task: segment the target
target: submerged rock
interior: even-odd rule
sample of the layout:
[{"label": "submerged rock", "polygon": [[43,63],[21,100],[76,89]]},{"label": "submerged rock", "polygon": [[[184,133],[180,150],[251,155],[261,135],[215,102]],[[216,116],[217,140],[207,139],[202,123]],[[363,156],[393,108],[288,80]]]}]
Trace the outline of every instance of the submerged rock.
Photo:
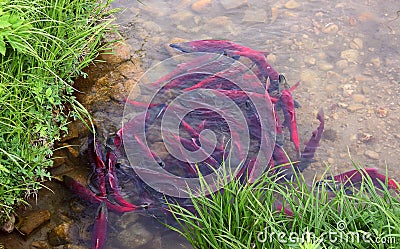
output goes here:
[{"label": "submerged rock", "polygon": [[243,5],[247,4],[247,0],[220,0],[221,5],[226,9],[228,10],[231,9],[237,8]]},{"label": "submerged rock", "polygon": [[0,231],[8,233],[10,233],[14,230],[15,216],[12,214],[11,213],[9,219],[5,220],[6,221],[1,224],[0,225]]},{"label": "submerged rock", "polygon": [[119,42],[114,44],[112,48],[109,49],[104,51],[99,57],[100,60],[103,60],[111,64],[117,64],[121,63],[130,59],[130,54],[131,48],[129,44],[121,42]]},{"label": "submerged rock", "polygon": [[19,217],[19,221],[16,227],[19,232],[26,236],[28,236],[35,230],[50,220],[50,212],[47,210],[37,210],[39,211],[34,211],[27,214],[21,217]]},{"label": "submerged rock", "polygon": [[134,223],[133,225],[119,233],[117,239],[118,237],[119,244],[124,248],[130,248],[132,249],[137,248],[146,244],[150,242],[153,238],[153,234],[146,229],[142,224],[138,223]]},{"label": "submerged rock", "polygon": [[73,240],[75,234],[75,230],[71,222],[64,222],[56,227],[48,233],[48,242],[53,246],[57,246],[71,243],[75,240]]}]

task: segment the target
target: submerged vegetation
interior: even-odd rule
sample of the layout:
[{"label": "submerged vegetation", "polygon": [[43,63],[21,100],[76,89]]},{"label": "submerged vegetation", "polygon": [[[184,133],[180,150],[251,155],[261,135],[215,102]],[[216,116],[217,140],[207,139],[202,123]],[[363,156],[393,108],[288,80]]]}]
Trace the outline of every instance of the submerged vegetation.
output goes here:
[{"label": "submerged vegetation", "polygon": [[108,9],[110,1],[105,2],[94,0],[0,0],[0,218],[4,218],[10,214],[15,206],[25,203],[25,197],[34,194],[41,187],[41,183],[51,177],[47,169],[52,166],[52,151],[55,141],[68,132],[67,125],[70,120],[78,118],[82,119],[87,113],[83,107],[78,103],[73,95],[74,89],[72,85],[74,78],[86,75],[82,70],[92,62],[102,48],[101,39],[104,33],[114,29],[110,16],[113,12]]},{"label": "submerged vegetation", "polygon": [[[295,180],[291,182],[283,182],[278,175],[265,174],[253,184],[242,184],[238,179],[228,182],[221,180],[221,184],[225,190],[201,197],[192,197],[194,213],[176,204],[168,204],[178,224],[178,228],[169,226],[185,237],[194,248],[322,248],[397,248],[400,240],[400,195],[389,190],[382,185],[382,190],[378,189],[368,176],[357,188],[346,188],[342,185],[334,187],[334,182],[321,182],[313,181],[312,185],[308,185],[302,175],[296,175]],[[201,192],[208,192],[209,187],[204,182]],[[358,170],[362,170],[360,165],[354,164]]]}]

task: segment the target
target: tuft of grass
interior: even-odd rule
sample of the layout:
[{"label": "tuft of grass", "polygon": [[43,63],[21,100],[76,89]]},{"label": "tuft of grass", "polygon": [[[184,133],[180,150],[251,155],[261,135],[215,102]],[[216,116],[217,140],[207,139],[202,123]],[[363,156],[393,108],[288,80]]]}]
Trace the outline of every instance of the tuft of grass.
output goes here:
[{"label": "tuft of grass", "polygon": [[[236,249],[243,248],[359,248],[399,248],[400,238],[400,195],[384,187],[383,190],[377,189],[370,178],[366,178],[357,188],[351,188],[352,193],[341,184],[334,187],[334,182],[323,184],[315,181],[308,185],[301,174],[295,174],[292,182],[287,181],[271,171],[266,173],[253,184],[245,184],[238,180],[227,182],[225,178],[218,181],[223,190],[207,195],[196,197],[192,195],[192,200],[194,212],[176,203],[167,204],[179,226],[166,225],[186,238],[194,248]],[[209,186],[203,181],[202,192],[207,193]],[[284,209],[289,210],[294,214],[286,215]],[[357,169],[362,170],[362,166],[354,163]],[[278,204],[282,205],[283,209],[277,209]]]},{"label": "tuft of grass", "polygon": [[8,216],[15,206],[25,203],[25,197],[34,194],[41,187],[41,183],[51,177],[47,169],[52,166],[52,150],[55,141],[68,132],[67,127],[69,120],[78,118],[83,119],[89,116],[86,110],[78,103],[73,95],[73,79],[79,76],[87,77],[82,69],[89,65],[96,57],[102,48],[101,39],[104,33],[114,29],[111,16],[113,11],[108,9],[111,1],[83,0],[0,0],[0,220]]}]

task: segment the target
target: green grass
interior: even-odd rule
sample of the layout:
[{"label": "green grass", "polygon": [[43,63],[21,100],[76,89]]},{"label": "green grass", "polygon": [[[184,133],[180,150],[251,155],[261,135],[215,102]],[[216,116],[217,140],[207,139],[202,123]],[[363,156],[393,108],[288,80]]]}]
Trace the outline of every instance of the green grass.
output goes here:
[{"label": "green grass", "polygon": [[72,94],[75,90],[72,86],[73,79],[79,76],[87,76],[81,71],[92,62],[98,54],[103,34],[114,29],[108,8],[109,2],[103,2],[95,0],[0,0],[0,219],[8,216],[15,206],[25,203],[25,197],[36,193],[43,181],[49,179],[50,175],[47,169],[52,166],[52,151],[55,141],[68,132],[66,126],[69,120],[78,118],[83,119],[87,112],[76,100]]},{"label": "green grass", "polygon": [[[347,194],[349,190],[340,185],[333,188],[331,183],[317,185],[315,179],[312,184],[307,184],[301,175],[296,175],[296,179],[291,182],[284,181],[269,171],[254,184],[243,184],[236,180],[229,182],[220,178],[220,186],[224,186],[224,192],[216,192],[206,197],[192,197],[193,206],[197,214],[190,213],[186,208],[170,202],[169,206],[178,223],[177,227],[169,226],[187,239],[194,248],[236,249],[243,248],[352,248],[400,248],[400,195],[388,189],[380,190],[375,188],[370,178],[366,178],[362,183],[359,190],[352,188],[353,194]],[[293,216],[289,216],[275,207],[278,202],[293,212]],[[371,241],[378,238],[388,243],[375,243]],[[210,187],[203,183],[201,191],[204,192]],[[360,171],[362,166],[354,164]]]}]

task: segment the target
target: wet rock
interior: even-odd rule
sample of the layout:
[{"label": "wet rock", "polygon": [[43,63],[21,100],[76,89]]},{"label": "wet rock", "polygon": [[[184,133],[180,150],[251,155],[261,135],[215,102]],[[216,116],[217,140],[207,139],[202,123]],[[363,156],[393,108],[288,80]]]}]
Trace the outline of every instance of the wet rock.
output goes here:
[{"label": "wet rock", "polygon": [[381,118],[386,117],[388,114],[388,110],[386,108],[382,107],[378,107],[375,111],[376,115]]},{"label": "wet rock", "polygon": [[375,57],[377,58],[373,58],[370,60],[373,65],[378,68],[381,66],[381,61],[379,57]]},{"label": "wet rock", "polygon": [[19,217],[19,221],[16,227],[19,232],[26,236],[28,236],[36,229],[37,229],[44,224],[50,220],[50,212],[47,210],[37,210],[39,211],[34,211],[27,214],[21,217]]},{"label": "wet rock", "polygon": [[359,60],[359,52],[357,50],[353,49],[349,49],[341,52],[341,58],[344,59],[345,59],[350,62],[357,63]]},{"label": "wet rock", "polygon": [[318,68],[323,71],[327,71],[333,69],[333,65],[325,61],[322,61],[318,62]]},{"label": "wet rock", "polygon": [[354,94],[351,96],[354,102],[358,103],[362,103],[366,102],[366,99],[364,95],[360,94]]},{"label": "wet rock", "polygon": [[139,218],[139,214],[135,213],[124,213],[121,217],[118,223],[117,223],[119,227],[126,231],[127,227],[131,226],[135,223],[136,223]]},{"label": "wet rock", "polygon": [[273,24],[275,22],[279,15],[279,9],[276,7],[271,7],[271,13],[270,24]]},{"label": "wet rock", "polygon": [[350,112],[354,112],[358,110],[360,110],[364,108],[364,105],[362,104],[358,104],[359,103],[355,104],[352,104],[347,107],[347,110]]},{"label": "wet rock", "polygon": [[340,60],[336,62],[336,67],[340,69],[343,69],[348,67],[348,63],[347,60]]},{"label": "wet rock", "polygon": [[324,33],[329,34],[333,34],[337,33],[339,29],[338,25],[331,23],[329,24],[328,24],[324,27],[323,27],[321,31]]},{"label": "wet rock", "polygon": [[363,47],[363,40],[360,38],[354,38],[350,43],[350,48],[355,49],[362,49]]},{"label": "wet rock", "polygon": [[148,231],[147,231],[143,225],[139,223],[136,223],[131,226],[128,229],[124,230],[118,234],[117,238],[119,242],[123,248],[130,248],[132,249],[140,247],[146,244],[152,240],[153,238],[153,234]]},{"label": "wet rock", "polygon": [[72,226],[72,223],[68,222],[65,222],[57,226],[48,233],[48,242],[53,246],[57,246],[67,244],[72,242],[74,236],[73,236],[75,232]]},{"label": "wet rock", "polygon": [[232,35],[236,35],[237,33],[237,31],[232,21],[226,16],[221,16],[210,19],[207,23],[207,25],[211,27],[217,27],[222,28],[225,30],[229,31]]},{"label": "wet rock", "polygon": [[52,249],[53,247],[49,245],[47,241],[33,241],[31,244],[31,248],[34,249]]},{"label": "wet rock", "polygon": [[195,2],[194,2],[191,7],[192,9],[193,10],[197,12],[201,12],[205,10],[208,6],[209,8],[212,2],[211,0],[199,0]]},{"label": "wet rock", "polygon": [[247,0],[220,0],[221,5],[226,9],[228,10],[231,9],[237,8],[243,5],[247,4]]},{"label": "wet rock", "polygon": [[316,63],[316,59],[313,57],[309,56],[305,56],[303,60],[304,62],[305,63],[311,65],[315,65]]},{"label": "wet rock", "polygon": [[364,133],[360,133],[358,136],[359,140],[364,143],[367,143],[373,141],[374,139],[373,135],[368,133],[362,132]]},{"label": "wet rock", "polygon": [[247,9],[245,12],[242,22],[250,22],[265,23],[267,19],[267,14],[265,10],[263,9]]},{"label": "wet rock", "polygon": [[367,158],[375,160],[379,160],[380,158],[379,154],[377,152],[370,150],[366,150],[364,153],[364,154]]},{"label": "wet rock", "polygon": [[113,45],[111,49],[106,50],[104,53],[100,54],[99,59],[100,59],[112,64],[117,64],[121,63],[130,59],[130,54],[131,46],[127,44],[122,42],[118,42]]},{"label": "wet rock", "polygon": [[11,233],[14,229],[15,220],[15,216],[12,214],[10,214],[10,217],[5,220],[1,225],[0,223],[0,231],[8,233]]},{"label": "wet rock", "polygon": [[142,24],[144,29],[149,30],[147,31],[158,32],[156,33],[162,32],[162,28],[156,23],[152,21],[145,21],[147,22],[143,22],[143,24]]},{"label": "wet rock", "polygon": [[299,7],[300,5],[299,3],[294,0],[290,0],[284,4],[284,7],[288,9],[294,9]]}]

